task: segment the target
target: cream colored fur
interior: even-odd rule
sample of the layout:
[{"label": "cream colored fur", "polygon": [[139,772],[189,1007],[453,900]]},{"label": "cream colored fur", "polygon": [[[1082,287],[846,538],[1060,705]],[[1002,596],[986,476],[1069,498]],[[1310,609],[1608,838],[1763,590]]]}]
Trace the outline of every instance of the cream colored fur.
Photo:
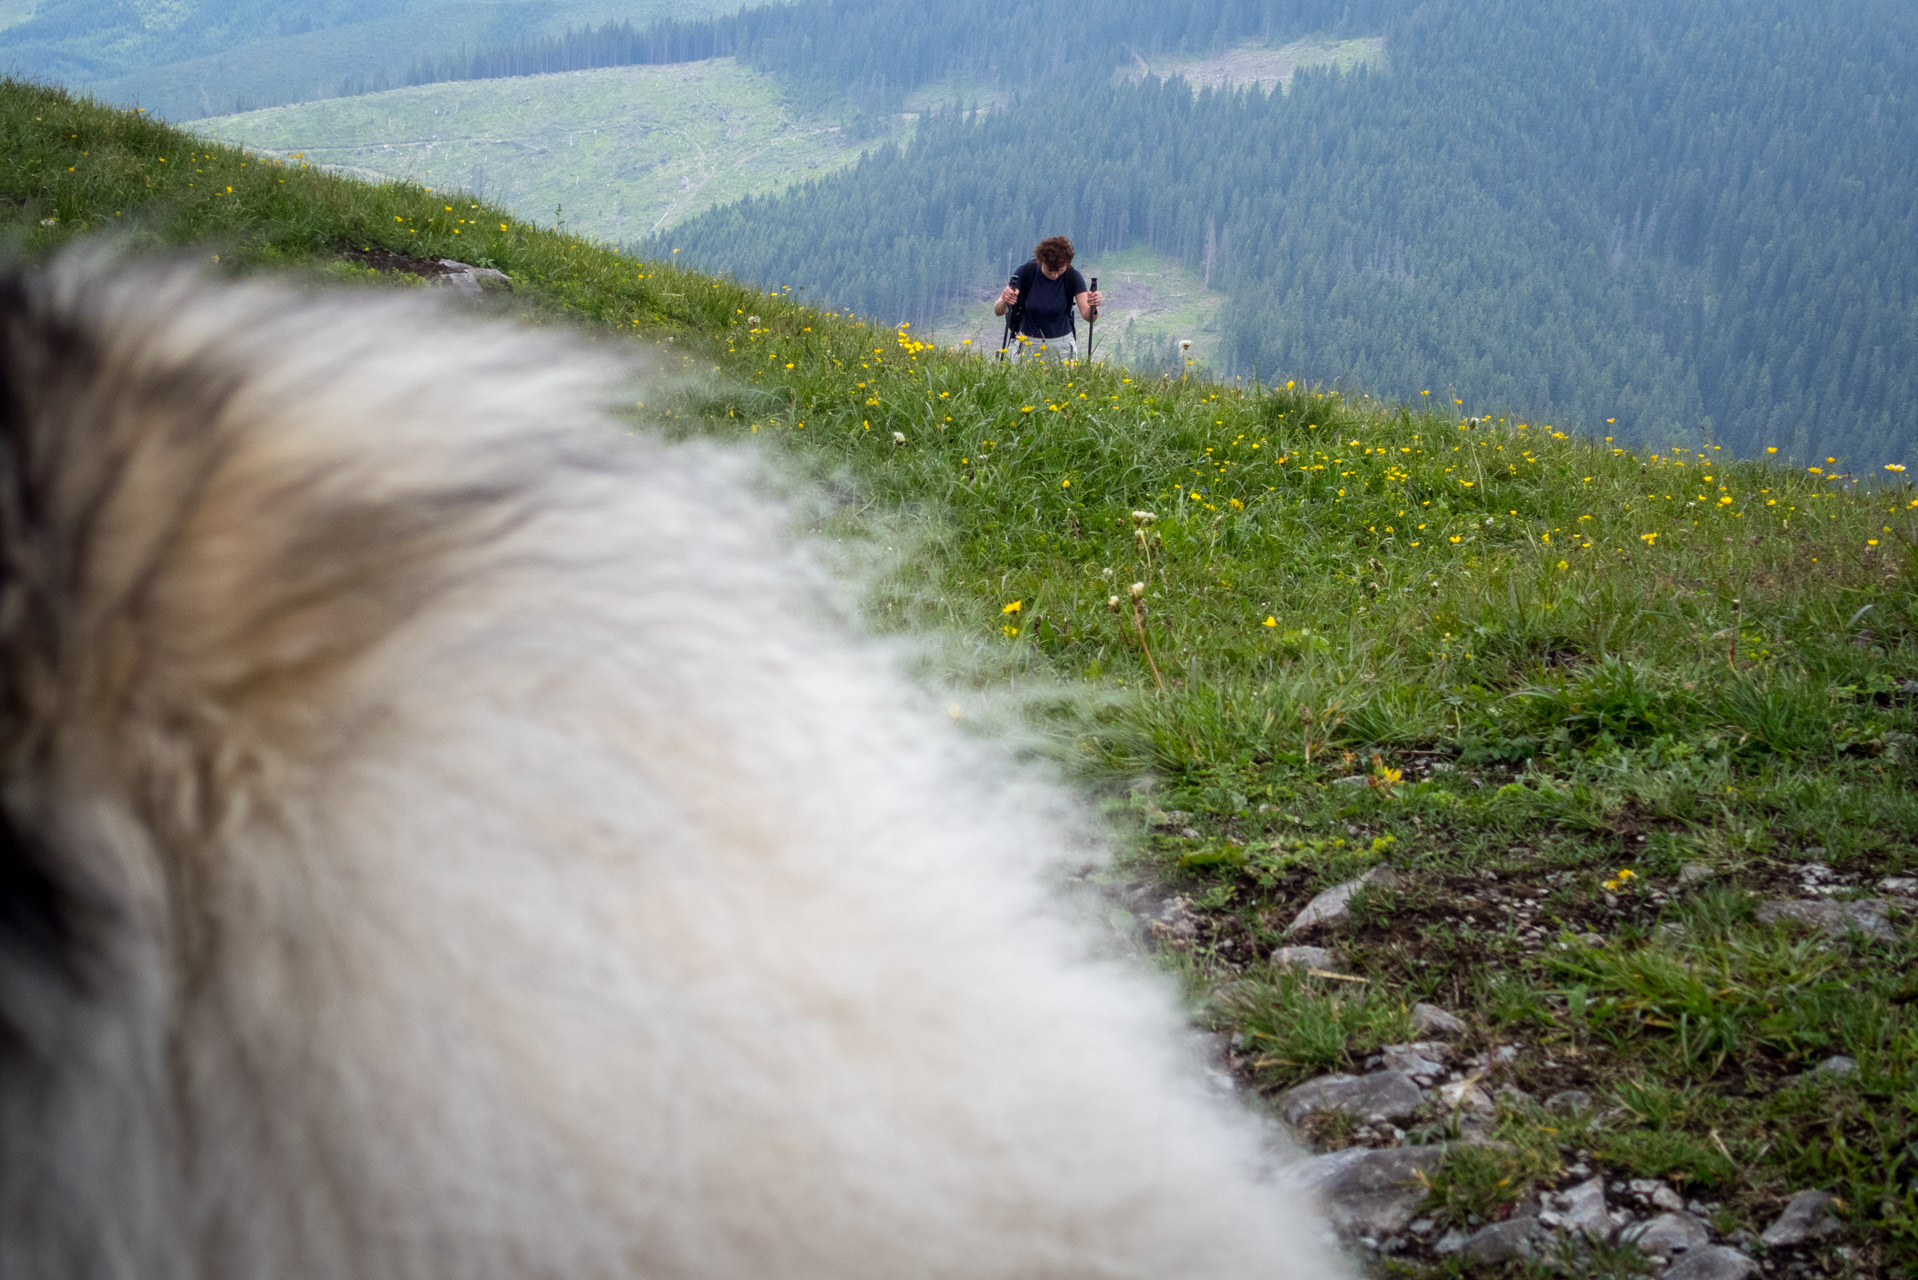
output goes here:
[{"label": "cream colored fur", "polygon": [[1045,870],[1070,845],[1071,808],[923,709],[889,651],[848,636],[736,455],[633,438],[604,415],[608,369],[550,339],[456,320],[408,302],[213,285],[186,273],[72,259],[5,280],[0,315],[0,762],[13,895],[0,939],[0,1275],[12,1280],[317,1280],[1175,1278],[1298,1280],[1344,1274],[1315,1217],[1265,1182],[1259,1129],[1203,1090],[1163,984],[1104,960],[1043,888]]}]

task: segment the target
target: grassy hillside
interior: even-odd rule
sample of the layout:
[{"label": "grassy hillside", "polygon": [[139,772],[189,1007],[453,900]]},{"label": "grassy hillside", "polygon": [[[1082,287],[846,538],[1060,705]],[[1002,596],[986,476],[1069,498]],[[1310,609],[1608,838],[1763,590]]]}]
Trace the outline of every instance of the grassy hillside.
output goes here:
[{"label": "grassy hillside", "polygon": [[565,225],[608,241],[631,241],[668,228],[695,214],[750,194],[767,193],[849,163],[860,153],[833,122],[801,113],[774,78],[742,67],[729,58],[702,62],[436,84],[265,110],[196,123],[207,135],[280,156],[293,155],[372,179],[408,179],[431,187],[472,189],[529,219],[552,220],[560,206]]},{"label": "grassy hillside", "polygon": [[738,0],[565,0],[559,4],[531,0],[494,0],[488,3],[452,3],[418,6],[381,18],[297,34],[265,38],[205,56],[149,67],[84,84],[85,90],[111,103],[144,106],[168,121],[184,121],[274,105],[338,97],[345,91],[404,84],[407,72],[418,58],[436,56],[462,47],[503,43],[519,37],[550,35],[624,18],[640,25],[660,18],[701,16],[738,9]]},{"label": "grassy hillside", "polygon": [[[1424,1209],[1434,1229],[1394,1239],[1377,1272],[1437,1278],[1502,1270],[1434,1252],[1438,1231],[1494,1220],[1584,1177],[1661,1179],[1779,1275],[1907,1277],[1918,1267],[1918,951],[1904,891],[1918,870],[1918,496],[1897,470],[1856,477],[1675,449],[1628,450],[1533,422],[1461,419],[1435,394],[1398,406],[1283,382],[1259,392],[1109,369],[1008,369],[658,263],[638,262],[479,203],[270,163],[39,90],[0,91],[0,201],[34,254],[109,226],[156,250],[212,240],[226,270],[295,266],[363,280],[362,249],[491,263],[514,277],[513,310],[663,339],[712,380],[658,409],[667,430],[721,436],[860,495],[809,526],[821,544],[898,549],[865,601],[872,626],[948,635],[953,715],[977,722],[1010,699],[1079,783],[1103,799],[1127,852],[1116,868],[1089,870],[1121,932],[1187,978],[1198,1015],[1221,1033],[1223,1064],[1257,1098],[1409,1038],[1412,1002],[1435,1000],[1461,1015],[1484,1101],[1429,1107],[1403,1129],[1316,1121],[1305,1135],[1322,1147],[1424,1143],[1469,1131],[1495,1141],[1447,1148]],[[1867,896],[1885,901],[1882,937],[1760,922],[1764,903],[1830,904]],[[1752,1240],[1795,1191],[1836,1191],[1837,1234],[1771,1252]],[[1287,935],[1288,923],[1315,893],[1385,863],[1398,879],[1360,892],[1347,919]],[[1625,1245],[1576,1253],[1578,1275],[1633,1276],[1653,1269]],[[1269,960],[1282,942],[1334,950],[1309,971]]]}]

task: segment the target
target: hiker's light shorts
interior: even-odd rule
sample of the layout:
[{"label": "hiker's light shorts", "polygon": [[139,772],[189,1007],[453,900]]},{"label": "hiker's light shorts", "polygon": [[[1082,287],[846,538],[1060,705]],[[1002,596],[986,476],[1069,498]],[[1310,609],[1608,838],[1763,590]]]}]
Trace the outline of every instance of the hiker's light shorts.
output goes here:
[{"label": "hiker's light shorts", "polygon": [[1076,337],[1068,334],[1056,338],[1044,339],[1024,335],[1016,336],[1009,346],[1008,356],[1011,361],[1018,362],[1027,360],[1064,362],[1077,359]]}]

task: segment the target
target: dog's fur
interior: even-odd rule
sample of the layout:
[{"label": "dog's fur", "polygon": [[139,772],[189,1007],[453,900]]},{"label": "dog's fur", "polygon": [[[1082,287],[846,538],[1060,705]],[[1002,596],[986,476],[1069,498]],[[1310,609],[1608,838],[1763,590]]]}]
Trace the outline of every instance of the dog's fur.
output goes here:
[{"label": "dog's fur", "polygon": [[842,635],[737,458],[632,438],[602,412],[605,372],[552,340],[452,320],[401,300],[301,296],[279,285],[213,286],[184,271],[74,259],[0,276],[0,1275],[12,1280],[780,1278],[1319,1277],[1342,1273],[1313,1216],[1262,1182],[1259,1133],[1199,1088],[1166,990],[1098,959],[1042,891],[1041,868],[1067,841],[1057,809],[1007,781],[941,717],[923,715],[888,654]]}]

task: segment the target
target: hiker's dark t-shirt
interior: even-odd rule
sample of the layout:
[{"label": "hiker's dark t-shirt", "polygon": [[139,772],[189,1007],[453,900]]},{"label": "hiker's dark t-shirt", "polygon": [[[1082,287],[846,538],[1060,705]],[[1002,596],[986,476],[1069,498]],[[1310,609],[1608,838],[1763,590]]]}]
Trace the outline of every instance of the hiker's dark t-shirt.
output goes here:
[{"label": "hiker's dark t-shirt", "polygon": [[1075,297],[1089,290],[1085,280],[1076,268],[1068,267],[1057,280],[1048,280],[1043,271],[1034,264],[1031,272],[1032,284],[1024,300],[1024,317],[1019,331],[1028,336],[1038,338],[1058,338],[1074,331],[1072,315]]}]

